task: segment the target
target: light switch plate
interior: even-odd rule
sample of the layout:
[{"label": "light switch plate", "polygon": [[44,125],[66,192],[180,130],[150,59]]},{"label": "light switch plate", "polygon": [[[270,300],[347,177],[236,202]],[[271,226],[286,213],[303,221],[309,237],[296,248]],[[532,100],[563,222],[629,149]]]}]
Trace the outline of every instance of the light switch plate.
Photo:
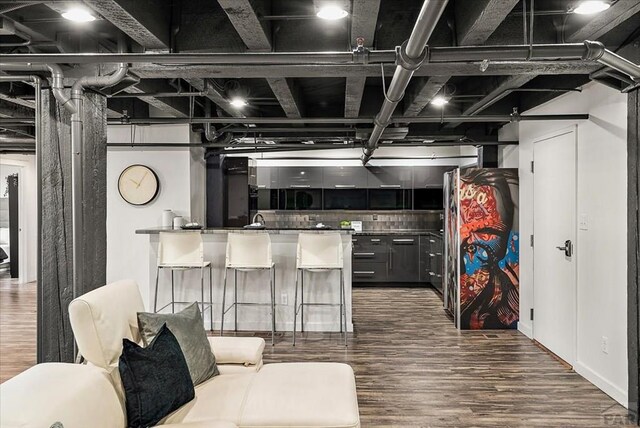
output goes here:
[{"label": "light switch plate", "polygon": [[588,218],[587,214],[580,214],[579,217],[579,225],[578,225],[580,230],[588,230]]}]

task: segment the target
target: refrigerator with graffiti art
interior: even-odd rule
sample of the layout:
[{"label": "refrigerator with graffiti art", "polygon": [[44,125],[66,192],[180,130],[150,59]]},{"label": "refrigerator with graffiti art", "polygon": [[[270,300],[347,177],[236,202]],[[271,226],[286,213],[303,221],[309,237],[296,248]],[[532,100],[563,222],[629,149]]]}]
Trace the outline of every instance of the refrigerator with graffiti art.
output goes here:
[{"label": "refrigerator with graffiti art", "polygon": [[518,173],[516,169],[496,169],[472,168],[452,172],[446,183],[450,191],[446,192],[450,200],[446,200],[445,219],[446,284],[445,293],[447,297],[446,308],[452,313],[456,326],[461,329],[516,329],[519,318],[519,245],[518,222]]}]

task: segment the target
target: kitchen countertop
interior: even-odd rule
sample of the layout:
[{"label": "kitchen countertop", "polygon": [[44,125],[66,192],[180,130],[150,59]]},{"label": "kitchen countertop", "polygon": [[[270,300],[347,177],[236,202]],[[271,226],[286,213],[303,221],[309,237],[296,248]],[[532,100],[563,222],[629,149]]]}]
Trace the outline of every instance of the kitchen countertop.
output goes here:
[{"label": "kitchen countertop", "polygon": [[271,234],[297,234],[301,232],[312,233],[338,232],[346,234],[353,234],[355,230],[351,229],[325,228],[280,228],[248,229],[236,227],[211,228],[197,229],[175,229],[171,227],[149,227],[151,228],[140,229],[136,230],[135,234],[157,234],[161,232],[171,232],[175,233],[194,232],[199,232],[203,234],[225,234],[230,232],[241,233],[243,232],[250,233],[257,231],[265,231]]}]

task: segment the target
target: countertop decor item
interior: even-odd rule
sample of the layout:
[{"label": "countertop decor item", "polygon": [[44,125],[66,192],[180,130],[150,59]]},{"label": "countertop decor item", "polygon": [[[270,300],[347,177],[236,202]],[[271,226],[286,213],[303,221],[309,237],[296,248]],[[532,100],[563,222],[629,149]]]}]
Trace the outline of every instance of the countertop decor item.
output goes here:
[{"label": "countertop decor item", "polygon": [[175,215],[171,210],[167,209],[165,209],[162,214],[162,221],[161,226],[167,228],[169,228],[173,226],[173,219]]},{"label": "countertop decor item", "polygon": [[199,230],[203,228],[204,227],[200,224],[193,222],[192,223],[188,223],[181,226],[181,229],[190,230]]},{"label": "countertop decor item", "polygon": [[159,180],[157,174],[148,166],[137,164],[129,166],[123,170],[118,179],[118,190],[122,198],[129,204],[139,206],[148,204],[159,194]]},{"label": "countertop decor item", "polygon": [[185,225],[185,219],[181,216],[177,216],[173,218],[173,227],[174,229],[178,229],[183,228],[181,227]]}]

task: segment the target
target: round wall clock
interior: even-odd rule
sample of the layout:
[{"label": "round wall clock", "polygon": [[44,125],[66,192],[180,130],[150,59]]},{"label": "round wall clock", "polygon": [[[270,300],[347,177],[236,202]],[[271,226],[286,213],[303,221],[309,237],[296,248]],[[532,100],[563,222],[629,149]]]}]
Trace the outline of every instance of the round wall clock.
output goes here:
[{"label": "round wall clock", "polygon": [[155,172],[150,168],[144,165],[135,164],[124,169],[120,175],[118,181],[118,189],[121,196],[128,203],[134,205],[145,205],[152,201],[157,195],[159,191],[159,179]]}]

